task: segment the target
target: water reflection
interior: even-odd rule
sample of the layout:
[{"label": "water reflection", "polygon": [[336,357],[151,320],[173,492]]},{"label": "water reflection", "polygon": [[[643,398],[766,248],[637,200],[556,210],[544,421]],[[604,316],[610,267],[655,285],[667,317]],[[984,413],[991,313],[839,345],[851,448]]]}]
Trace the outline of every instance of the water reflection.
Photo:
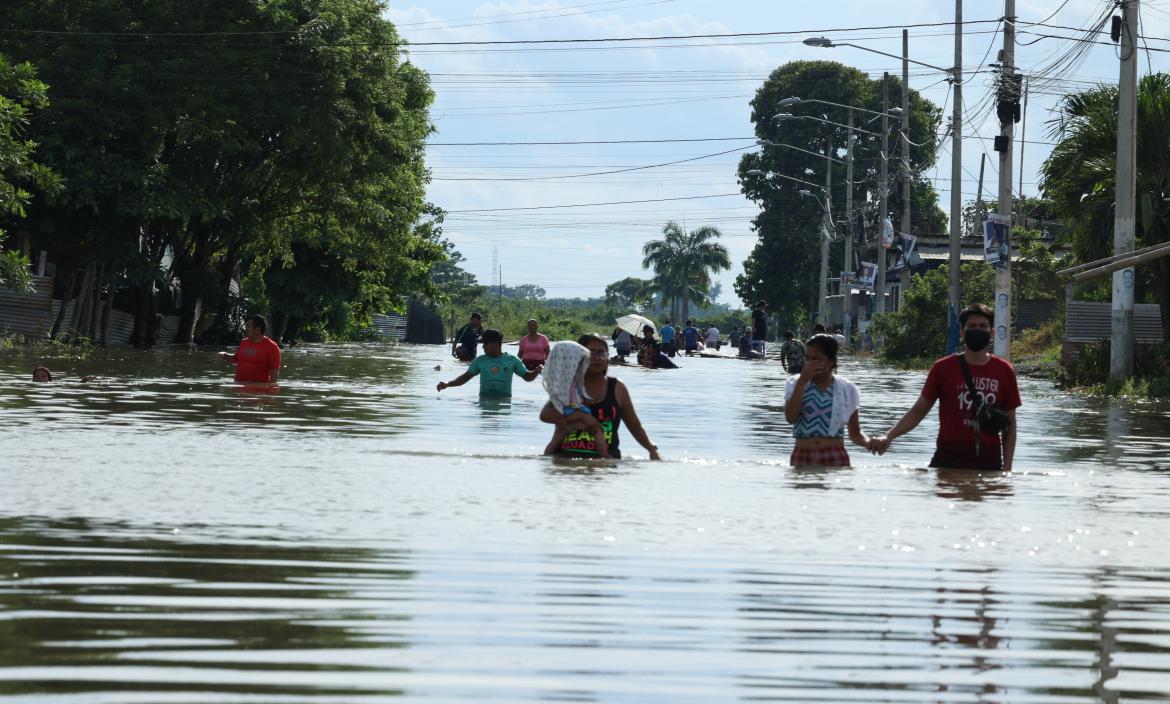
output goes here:
[{"label": "water reflection", "polygon": [[[565,463],[539,455],[552,431],[536,417],[546,395],[538,384],[516,384],[512,399],[480,402],[472,388],[439,397],[433,385],[451,376],[445,348],[347,345],[290,349],[279,395],[240,395],[208,351],[99,352],[70,371],[105,373],[102,385],[54,384],[34,388],[21,361],[0,355],[0,697],[71,702],[319,702],[583,699],[602,701],[714,702],[734,699],[1066,702],[1170,699],[1170,574],[1162,538],[1170,514],[1170,420],[1163,407],[1070,397],[1025,379],[1016,474],[926,471],[938,424],[934,414],[883,458],[856,451],[854,469],[790,469],[791,430],[781,415],[784,375],[776,363],[690,360],[676,373],[621,369],[643,422],[667,459],[649,463],[625,433],[634,460]],[[923,376],[845,359],[842,371],[862,387],[862,428],[880,433],[917,398]]]},{"label": "water reflection", "polygon": [[1013,495],[1012,475],[997,471],[985,471],[943,469],[930,471],[935,479],[935,494],[940,498],[964,501],[979,502],[989,498],[1001,498]]}]

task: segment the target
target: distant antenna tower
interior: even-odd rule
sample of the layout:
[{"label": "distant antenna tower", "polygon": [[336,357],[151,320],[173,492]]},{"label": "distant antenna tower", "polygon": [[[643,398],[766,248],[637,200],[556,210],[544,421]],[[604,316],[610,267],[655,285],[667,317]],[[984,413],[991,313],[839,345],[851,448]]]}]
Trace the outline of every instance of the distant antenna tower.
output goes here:
[{"label": "distant antenna tower", "polygon": [[498,258],[498,246],[493,246],[492,265],[492,285],[499,293],[502,282],[501,279]]}]

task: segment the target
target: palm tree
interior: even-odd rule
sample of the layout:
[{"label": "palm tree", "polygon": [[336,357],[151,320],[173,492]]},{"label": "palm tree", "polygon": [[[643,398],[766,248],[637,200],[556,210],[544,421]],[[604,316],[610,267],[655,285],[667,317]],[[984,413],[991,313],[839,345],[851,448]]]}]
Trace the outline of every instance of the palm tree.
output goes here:
[{"label": "palm tree", "polygon": [[[1081,261],[1090,261],[1111,255],[1113,248],[1118,89],[1114,86],[1100,86],[1065,98],[1056,117],[1049,122],[1051,134],[1058,142],[1042,169],[1044,194],[1053,201],[1056,212],[1069,224],[1075,253]],[[1170,156],[1170,73],[1145,75],[1139,83],[1137,97],[1137,247],[1149,246],[1170,240]],[[1155,288],[1160,305],[1164,333],[1170,342],[1170,257],[1153,261]]]},{"label": "palm tree", "polygon": [[682,320],[689,318],[689,305],[693,302],[700,305],[708,303],[708,292],[713,273],[731,268],[731,263],[728,251],[724,246],[714,241],[722,235],[715,226],[704,226],[687,233],[675,221],[668,221],[663,228],[663,239],[647,242],[643,248],[643,268],[655,270],[654,285],[663,294],[664,302],[671,301],[672,318],[676,312],[674,301],[682,300]]}]

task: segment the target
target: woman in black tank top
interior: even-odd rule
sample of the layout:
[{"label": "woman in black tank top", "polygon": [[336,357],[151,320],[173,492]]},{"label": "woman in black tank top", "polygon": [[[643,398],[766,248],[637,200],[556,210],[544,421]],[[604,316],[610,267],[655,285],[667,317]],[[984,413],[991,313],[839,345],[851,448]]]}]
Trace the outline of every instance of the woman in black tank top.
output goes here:
[{"label": "woman in black tank top", "polygon": [[[589,405],[592,416],[605,432],[611,458],[621,458],[619,430],[623,422],[637,441],[648,450],[651,459],[660,460],[657,449],[642,426],[625,386],[619,379],[608,377],[609,352],[607,341],[598,334],[590,333],[578,339],[579,344],[589,349],[591,354],[590,364],[585,377],[585,390],[590,399]],[[560,449],[556,454],[575,457],[598,457],[593,440],[593,431],[592,427],[582,430],[568,430]],[[564,414],[547,403],[539,415],[542,421],[555,424],[563,424],[566,420]]]}]

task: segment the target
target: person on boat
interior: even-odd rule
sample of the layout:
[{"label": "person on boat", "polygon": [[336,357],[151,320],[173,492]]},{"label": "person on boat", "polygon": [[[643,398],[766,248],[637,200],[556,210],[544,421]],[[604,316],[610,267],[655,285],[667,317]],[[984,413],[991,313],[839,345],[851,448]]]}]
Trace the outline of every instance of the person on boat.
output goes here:
[{"label": "person on boat", "polygon": [[281,359],[281,349],[275,341],[266,336],[267,324],[266,319],[260,315],[250,315],[244,323],[245,336],[235,353],[219,352],[218,354],[225,362],[236,366],[235,381],[249,383],[265,383],[274,384],[278,382]]},{"label": "person on boat", "polygon": [[469,362],[477,356],[477,347],[480,337],[483,332],[482,315],[478,312],[473,312],[469,318],[469,322],[460,328],[456,333],[452,341],[452,355],[460,360]]},{"label": "person on boat", "polygon": [[699,331],[693,326],[691,320],[686,320],[686,326],[681,333],[684,345],[685,355],[691,355],[698,351],[699,343]]},{"label": "person on boat", "polygon": [[738,356],[743,359],[763,359],[763,354],[755,349],[752,333],[750,329],[745,329],[738,342]]},{"label": "person on boat", "polygon": [[[590,400],[588,405],[592,416],[599,422],[604,431],[609,453],[612,458],[621,459],[619,428],[624,423],[637,442],[649,452],[650,460],[660,460],[657,446],[653,443],[640,421],[627,388],[620,380],[608,376],[609,357],[608,342],[602,337],[593,332],[580,337],[577,342],[590,351],[590,362],[585,374],[584,391]],[[562,456],[579,457],[600,457],[590,429],[568,430],[557,453]],[[567,422],[563,410],[547,402],[540,412],[540,421],[567,428]]]},{"label": "person on boat", "polygon": [[[1015,371],[1011,363],[988,352],[995,315],[987,305],[973,304],[962,311],[959,316],[964,346],[962,353],[944,357],[933,363],[916,404],[889,430],[874,440],[880,453],[884,453],[895,439],[909,432],[923,420],[935,403],[939,401],[939,428],[931,467],[953,469],[1012,470],[1016,443],[1016,411],[1022,404]],[[990,418],[980,422],[979,409],[985,405],[1006,415],[1006,427],[1000,432],[990,432]]]},{"label": "person on boat", "polygon": [[555,454],[561,447],[570,431],[587,431],[592,434],[593,447],[599,458],[609,458],[608,442],[601,424],[592,414],[584,388],[585,376],[591,361],[590,350],[577,342],[563,341],[556,343],[552,348],[542,374],[542,382],[549,395],[549,403],[555,408],[561,409],[565,417],[565,423],[555,425],[553,436],[545,450],[546,455]]},{"label": "person on boat", "polygon": [[719,329],[713,324],[706,331],[707,348],[710,349],[719,350],[721,346],[720,333]]},{"label": "person on boat", "polygon": [[653,369],[677,369],[678,365],[671,360],[662,350],[662,346],[657,342],[652,342],[644,358],[644,366]]},{"label": "person on boat", "polygon": [[805,345],[805,359],[801,374],[788,378],[785,391],[785,418],[792,425],[795,447],[790,457],[790,464],[795,467],[825,466],[838,467],[850,467],[850,459],[846,451],[844,440],[847,427],[849,439],[856,444],[872,450],[872,440],[861,432],[859,418],[860,395],[856,385],[836,373],[838,352],[838,343],[831,335],[819,334],[810,338]]},{"label": "person on boat", "polygon": [[528,370],[520,359],[513,355],[502,352],[503,337],[501,331],[488,329],[483,332],[482,341],[484,354],[473,359],[466,372],[449,382],[438,382],[436,389],[440,392],[447,388],[461,386],[476,376],[480,376],[480,397],[509,398],[512,394],[512,376],[519,376],[528,382],[532,381],[540,374],[542,367],[538,366],[532,370]]},{"label": "person on boat", "polygon": [[538,332],[538,321],[531,319],[527,322],[528,334],[521,338],[519,342],[519,357],[527,369],[531,370],[543,365],[549,355],[550,343],[546,336]]},{"label": "person on boat", "polygon": [[676,335],[677,331],[669,318],[659,332],[662,350],[673,357],[677,353]]},{"label": "person on boat", "polygon": [[616,355],[620,362],[625,362],[626,357],[630,355],[633,347],[633,337],[630,332],[620,327],[615,328],[612,338],[614,341]]}]

